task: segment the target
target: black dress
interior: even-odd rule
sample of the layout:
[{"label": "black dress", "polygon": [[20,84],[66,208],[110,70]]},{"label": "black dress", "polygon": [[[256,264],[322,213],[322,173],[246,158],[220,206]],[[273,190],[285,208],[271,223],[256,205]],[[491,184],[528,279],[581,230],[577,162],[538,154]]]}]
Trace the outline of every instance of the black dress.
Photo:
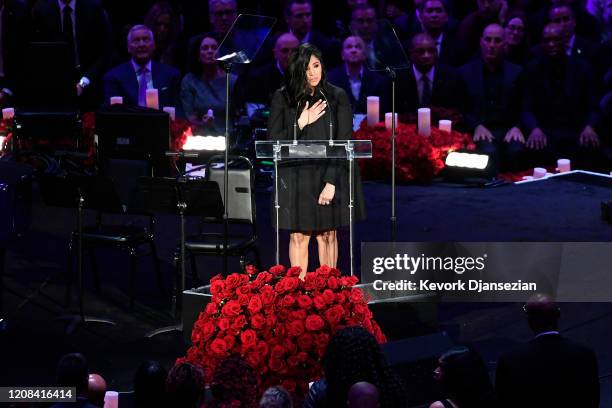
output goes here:
[{"label": "black dress", "polygon": [[[317,160],[284,160],[280,162],[278,178],[279,192],[279,225],[281,229],[306,232],[331,230],[349,225],[349,212],[348,208],[349,196],[348,161],[340,159]],[[328,83],[324,91],[330,105],[323,116],[300,131],[297,126],[297,140],[329,140],[329,112],[331,111],[333,123],[333,139],[343,140],[352,138],[352,112],[349,100],[344,90]],[[271,140],[293,140],[293,124],[296,119],[296,109],[290,105],[290,99],[284,86],[276,91],[272,99],[268,129]],[[354,161],[355,176],[354,209],[354,222],[365,218],[364,203],[357,162]],[[330,205],[318,205],[318,198],[326,183],[334,184],[335,188],[335,195]],[[309,107],[323,97],[317,92],[309,100]]]}]

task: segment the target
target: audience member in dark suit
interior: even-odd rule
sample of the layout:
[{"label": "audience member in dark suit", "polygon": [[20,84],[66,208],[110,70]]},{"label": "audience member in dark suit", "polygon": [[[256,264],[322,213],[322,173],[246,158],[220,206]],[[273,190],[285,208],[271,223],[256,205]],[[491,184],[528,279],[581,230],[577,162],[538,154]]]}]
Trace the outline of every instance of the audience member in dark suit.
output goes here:
[{"label": "audience member in dark suit", "polygon": [[531,297],[524,308],[529,325],[535,336],[529,343],[522,345],[516,349],[501,356],[497,364],[496,379],[496,389],[502,408],[558,407],[570,407],[593,408],[599,407],[599,385],[597,360],[593,351],[560,335],[558,324],[560,310],[549,296],[538,294]]},{"label": "audience member in dark suit", "polygon": [[525,14],[521,12],[513,12],[508,17],[504,25],[505,34],[504,39],[506,60],[517,65],[523,66],[528,60],[530,56],[530,50],[527,32],[527,18]]},{"label": "audience member in dark suit", "polygon": [[128,52],[131,56],[130,61],[117,66],[110,70],[104,77],[104,87],[105,103],[109,103],[110,97],[119,96],[123,97],[123,103],[129,105],[146,106],[146,89],[158,89],[159,108],[166,106],[176,107],[180,111],[179,99],[180,81],[180,72],[172,67],[152,61],[155,45],[152,31],[144,25],[136,25],[128,32]]},{"label": "audience member in dark suit", "polygon": [[402,96],[396,100],[398,113],[416,113],[418,108],[431,106],[448,108],[460,111],[465,101],[465,84],[457,71],[452,67],[437,63],[437,54],[434,40],[428,34],[422,33],[414,36],[411,43],[410,57],[413,64],[411,68],[397,72],[397,94]]},{"label": "audience member in dark suit", "polygon": [[284,11],[285,15],[285,20],[290,32],[299,40],[300,44],[307,43],[311,43],[321,50],[328,68],[334,67],[340,63],[338,58],[340,46],[339,42],[324,35],[317,31],[312,29],[313,15],[313,6],[311,0],[287,0]]},{"label": "audience member in dark suit", "polygon": [[38,0],[33,7],[32,12],[34,39],[38,41],[64,41],[68,44],[71,65],[75,67],[75,88],[78,95],[88,99],[84,103],[88,109],[98,100],[99,81],[110,63],[112,55],[112,36],[110,23],[106,12],[100,0]]},{"label": "audience member in dark suit", "polygon": [[519,76],[521,71],[520,67],[504,60],[504,30],[499,24],[491,24],[484,29],[480,42],[481,46],[481,58],[474,60],[461,68],[460,71],[465,83],[469,85],[467,92],[468,99],[464,118],[467,127],[473,134],[473,139],[479,150],[494,157],[496,163],[500,163],[500,167],[512,167],[516,166],[525,142],[524,136],[519,128]]},{"label": "audience member in dark suit", "polygon": [[236,0],[209,0],[208,4],[209,10],[209,20],[211,29],[208,34],[221,42],[231,27],[238,15]]},{"label": "audience member in dark suit", "polygon": [[[248,79],[244,85],[247,88],[245,97],[248,115],[252,116],[254,110],[260,107],[269,106],[274,92],[281,87],[284,81],[284,76],[289,64],[289,55],[299,46],[299,42],[293,34],[289,33],[284,33],[278,37],[273,50],[274,62],[256,68],[249,72]],[[238,88],[242,87],[239,83]]]},{"label": "audience member in dark suit", "polygon": [[579,57],[583,58],[593,65],[593,69],[597,66],[598,47],[596,43],[586,38],[576,34],[576,22],[573,10],[568,5],[560,5],[551,7],[549,14],[549,21],[559,25],[562,29],[566,44],[566,54],[569,56]]},{"label": "audience member in dark suit", "polygon": [[379,56],[377,56],[377,34],[378,28],[376,10],[373,6],[367,4],[363,5],[356,5],[353,9],[351,15],[350,28],[352,33],[361,37],[365,45],[365,55],[368,66],[375,67],[379,62]]},{"label": "audience member in dark suit", "polygon": [[469,58],[477,54],[479,39],[484,28],[490,24],[494,23],[501,24],[505,21],[505,17],[508,11],[506,2],[502,0],[477,0],[478,9],[468,15],[462,20],[458,30],[459,38],[462,43],[466,57]]},{"label": "audience member in dark suit", "polygon": [[456,25],[450,20],[443,0],[425,0],[418,6],[418,16],[420,23],[416,31],[410,35],[410,37],[417,33],[424,32],[430,35],[435,41],[438,55],[438,62],[457,67],[466,61],[462,51],[461,43],[457,40]]},{"label": "audience member in dark suit", "polygon": [[544,55],[527,66],[524,72],[524,87],[521,117],[527,139],[526,146],[537,160],[552,160],[566,155],[592,164],[601,143],[595,129],[598,117],[597,112],[597,101],[592,70],[584,60],[566,55],[565,50],[566,44],[562,29],[559,25],[550,23],[543,30],[542,47]]},{"label": "audience member in dark suit", "polygon": [[589,14],[583,7],[583,1],[571,0],[549,0],[547,1],[531,2],[533,5],[529,13],[529,33],[531,42],[536,43],[539,41],[542,31],[545,25],[550,22],[549,12],[551,6],[566,5],[572,9],[576,22],[576,33],[581,36],[595,42],[599,42],[601,35],[599,26],[596,18]]},{"label": "audience member in dark suit", "polygon": [[78,353],[72,353],[62,356],[57,366],[56,373],[57,386],[62,387],[74,387],[76,390],[76,402],[72,403],[66,403],[62,402],[54,404],[51,408],[77,407],[84,408],[97,408],[87,400],[87,396],[89,375],[87,359],[82,354]]},{"label": "audience member in dark suit", "polygon": [[344,89],[349,98],[354,113],[366,113],[367,109],[367,96],[379,96],[381,99],[381,112],[385,112],[390,111],[391,106],[389,94],[390,85],[384,76],[370,70],[364,66],[365,58],[365,45],[362,39],[356,36],[351,36],[346,38],[343,44],[342,59],[345,64],[328,72],[327,78],[329,82]]},{"label": "audience member in dark suit", "polygon": [[27,42],[29,34],[29,11],[25,0],[2,0],[0,3],[0,107],[10,106],[16,102],[19,98],[19,88],[23,79],[21,74],[24,62],[24,53],[27,47]]}]

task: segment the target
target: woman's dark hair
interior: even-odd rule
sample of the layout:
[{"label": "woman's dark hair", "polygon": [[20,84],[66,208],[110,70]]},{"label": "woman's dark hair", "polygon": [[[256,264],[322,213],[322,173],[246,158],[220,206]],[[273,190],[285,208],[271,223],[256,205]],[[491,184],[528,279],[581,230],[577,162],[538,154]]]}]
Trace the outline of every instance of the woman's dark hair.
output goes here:
[{"label": "woman's dark hair", "polygon": [[457,403],[460,408],[469,407],[482,407],[489,406],[493,398],[493,387],[490,381],[486,366],[479,354],[467,347],[455,347],[443,354],[440,358],[440,368],[442,369],[441,384],[447,396]]},{"label": "woman's dark hair", "polygon": [[166,369],[157,361],[149,360],[142,363],[137,370],[134,376],[134,390],[135,406],[138,408],[151,407],[153,408],[166,406],[166,398],[165,385],[167,374]]},{"label": "woman's dark hair", "polygon": [[211,389],[215,400],[205,406],[211,408],[221,407],[228,403],[238,401],[241,407],[248,408],[254,408],[258,407],[257,397],[258,391],[257,378],[254,371],[243,358],[238,355],[233,355],[221,361],[216,368],[211,383]]},{"label": "woman's dark hair", "polygon": [[185,362],[174,365],[168,374],[166,381],[166,389],[168,400],[168,406],[179,408],[187,407],[192,408],[198,403],[203,395],[205,387],[204,370],[200,366],[192,364],[188,362]]},{"label": "woman's dark hair", "polygon": [[188,52],[188,71],[199,76],[202,72],[202,64],[200,60],[200,50],[201,44],[204,38],[211,38],[215,40],[219,46],[220,40],[214,35],[210,33],[200,34],[190,39],[190,42]]},{"label": "woman's dark hair", "polygon": [[320,61],[322,70],[321,80],[319,83],[318,88],[326,89],[326,76],[325,67],[321,51],[313,45],[308,43],[303,43],[290,55],[288,70],[286,80],[286,87],[289,97],[291,106],[296,106],[297,104],[307,92],[307,82],[306,73],[311,56],[315,57]]},{"label": "woman's dark hair", "polygon": [[405,407],[405,393],[403,385],[399,379],[391,370],[386,361],[381,348],[373,335],[364,328],[359,326],[351,326],[339,330],[330,341],[323,357],[323,368],[327,385],[327,407],[346,407],[348,391],[353,384],[363,381],[371,383],[377,387],[380,397],[380,407]]}]

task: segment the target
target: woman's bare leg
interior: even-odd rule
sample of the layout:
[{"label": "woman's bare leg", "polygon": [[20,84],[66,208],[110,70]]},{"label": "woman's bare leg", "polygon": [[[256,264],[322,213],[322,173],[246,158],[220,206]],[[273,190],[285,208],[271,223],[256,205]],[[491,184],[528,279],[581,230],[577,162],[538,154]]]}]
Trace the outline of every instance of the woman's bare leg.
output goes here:
[{"label": "woman's bare leg", "polygon": [[336,230],[330,230],[319,233],[316,237],[318,245],[318,249],[319,259],[320,265],[327,265],[334,268],[337,266],[338,252],[338,244]]},{"label": "woman's bare leg", "polygon": [[297,266],[301,267],[302,271],[300,275],[301,278],[306,274],[308,265],[308,247],[311,235],[311,233],[298,232],[290,233],[289,254],[290,262],[292,267]]}]

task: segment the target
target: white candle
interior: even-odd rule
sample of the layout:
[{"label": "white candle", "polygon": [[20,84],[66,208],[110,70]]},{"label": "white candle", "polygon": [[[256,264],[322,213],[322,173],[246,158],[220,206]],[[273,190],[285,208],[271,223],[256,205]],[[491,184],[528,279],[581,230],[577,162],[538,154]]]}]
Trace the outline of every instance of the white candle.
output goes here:
[{"label": "white candle", "polygon": [[450,133],[451,133],[452,129],[452,121],[450,120],[440,120],[439,123],[439,129],[440,131],[444,131]]},{"label": "white candle", "polygon": [[147,107],[155,109],[159,109],[158,90],[156,89],[147,89],[146,92],[146,105]]},{"label": "white candle", "polygon": [[120,96],[114,96],[110,97],[110,103],[111,105],[118,104],[123,104],[123,98]]},{"label": "white candle", "polygon": [[571,169],[571,163],[569,159],[558,159],[557,164],[557,169],[560,173],[569,172]]},{"label": "white candle", "polygon": [[170,120],[174,121],[176,117],[176,111],[174,107],[166,106],[167,107],[163,107],[163,111],[169,114],[170,118]]},{"label": "white candle", "polygon": [[375,96],[367,96],[367,122],[368,126],[372,126],[379,122],[379,97]]},{"label": "white candle", "polygon": [[2,109],[2,116],[3,120],[11,120],[14,118],[15,114],[15,109],[11,107],[7,108]]},{"label": "white candle", "polygon": [[[392,126],[392,114],[393,113],[389,112],[385,114],[385,125],[388,130],[391,130]],[[398,116],[397,112],[395,115],[395,125],[397,131]]]},{"label": "white candle", "polygon": [[119,397],[118,392],[114,391],[108,391],[105,393],[104,402],[104,407],[102,408],[118,408],[118,401]]},{"label": "white candle", "polygon": [[544,168],[535,167],[533,173],[533,178],[536,179],[542,178],[546,176],[546,169]]},{"label": "white candle", "polygon": [[418,111],[418,134],[425,137],[429,137],[431,133],[431,113],[429,108],[419,108]]}]

